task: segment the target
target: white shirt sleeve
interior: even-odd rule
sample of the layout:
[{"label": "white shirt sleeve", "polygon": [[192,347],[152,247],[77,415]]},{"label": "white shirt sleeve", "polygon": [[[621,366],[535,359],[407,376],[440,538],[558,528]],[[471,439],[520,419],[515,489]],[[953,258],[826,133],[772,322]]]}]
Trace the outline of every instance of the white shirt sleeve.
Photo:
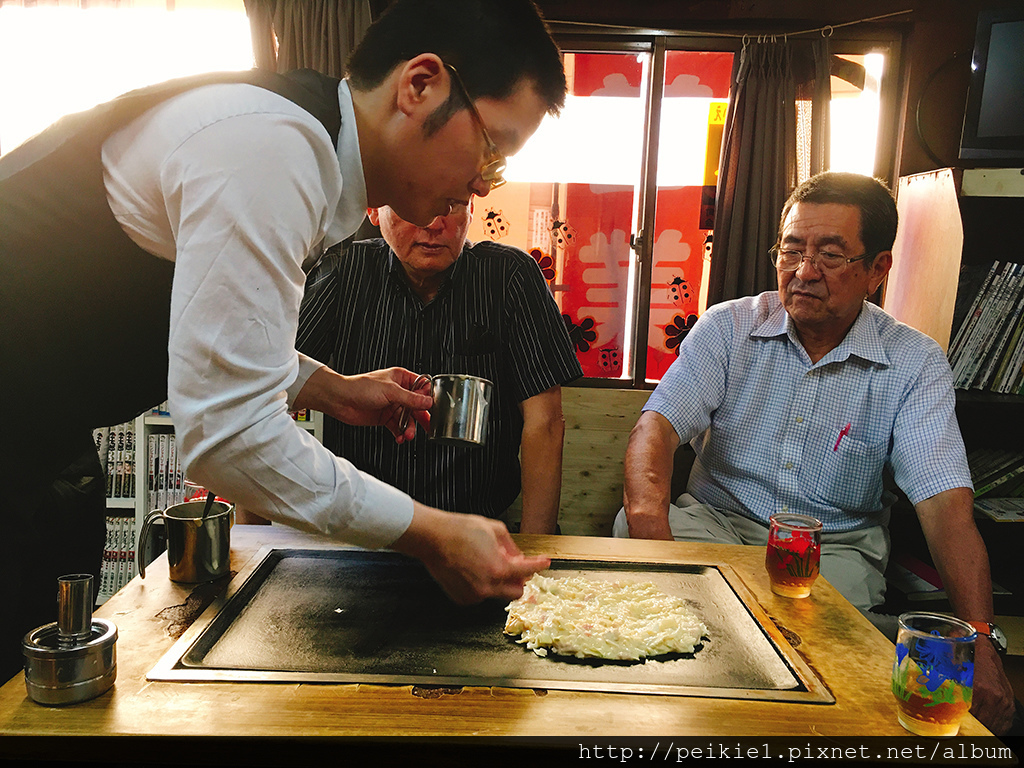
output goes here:
[{"label": "white shirt sleeve", "polygon": [[295,381],[286,391],[286,395],[287,403],[290,410],[292,405],[311,375],[325,365],[299,351],[298,356],[298,374]]},{"label": "white shirt sleeve", "polygon": [[300,529],[324,533],[333,538],[366,547],[388,546],[404,532],[412,520],[412,499],[357,469],[332,454],[288,416],[287,403],[319,364],[307,358],[301,362],[294,346],[304,276],[300,264],[313,246],[323,240],[342,188],[337,156],[321,126],[304,114],[247,114],[224,117],[196,129],[165,155],[156,182],[173,242],[176,264],[171,303],[169,351],[169,404],[186,473],[192,479],[256,513]]}]

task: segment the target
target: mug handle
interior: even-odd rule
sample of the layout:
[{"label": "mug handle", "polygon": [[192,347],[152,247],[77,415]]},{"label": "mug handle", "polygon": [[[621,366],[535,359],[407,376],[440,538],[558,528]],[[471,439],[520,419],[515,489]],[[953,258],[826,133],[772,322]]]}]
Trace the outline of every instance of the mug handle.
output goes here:
[{"label": "mug handle", "polygon": [[163,523],[163,511],[158,509],[150,512],[145,519],[140,533],[139,542],[136,552],[136,564],[138,572],[141,578],[145,579],[145,565],[143,556],[143,552],[146,547],[148,537],[152,526],[158,519]]},{"label": "mug handle", "polygon": [[[432,383],[433,380],[431,375],[424,374],[420,374],[414,382],[410,390],[414,392],[418,390],[423,383]],[[400,419],[399,428],[403,431],[406,429],[410,415],[408,409],[403,408]]]}]

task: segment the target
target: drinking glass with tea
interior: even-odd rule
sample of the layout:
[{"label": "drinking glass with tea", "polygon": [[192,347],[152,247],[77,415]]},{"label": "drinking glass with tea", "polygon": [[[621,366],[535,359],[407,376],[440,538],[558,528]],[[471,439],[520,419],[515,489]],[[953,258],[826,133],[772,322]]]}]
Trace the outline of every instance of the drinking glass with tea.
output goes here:
[{"label": "drinking glass with tea", "polygon": [[910,732],[927,737],[948,737],[957,735],[961,721],[970,709],[972,700],[974,656],[976,633],[973,627],[953,617],[925,612],[908,612],[900,616],[891,683],[891,689],[896,700],[898,721]]},{"label": "drinking glass with tea", "polygon": [[776,594],[792,598],[804,598],[810,594],[811,587],[820,570],[820,558],[822,523],[814,517],[793,513],[781,513],[772,516],[769,521],[769,536],[766,551],[765,565],[769,576],[772,591]]}]

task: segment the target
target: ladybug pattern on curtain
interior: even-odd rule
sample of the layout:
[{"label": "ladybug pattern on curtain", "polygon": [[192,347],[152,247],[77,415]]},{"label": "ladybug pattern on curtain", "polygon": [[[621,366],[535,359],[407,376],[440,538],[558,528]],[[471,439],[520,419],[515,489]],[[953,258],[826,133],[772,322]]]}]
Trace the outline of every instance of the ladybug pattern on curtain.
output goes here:
[{"label": "ladybug pattern on curtain", "polygon": [[510,226],[503,217],[501,210],[487,209],[483,218],[483,226],[485,232],[491,240],[497,240],[508,235],[510,230]]}]

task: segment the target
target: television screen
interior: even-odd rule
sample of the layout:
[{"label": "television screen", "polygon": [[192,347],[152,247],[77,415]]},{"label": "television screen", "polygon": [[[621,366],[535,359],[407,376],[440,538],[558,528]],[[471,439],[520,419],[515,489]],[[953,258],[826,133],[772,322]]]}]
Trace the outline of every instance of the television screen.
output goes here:
[{"label": "television screen", "polygon": [[1016,10],[982,11],[979,16],[970,85],[960,150],[960,159],[1024,163],[1024,9]]}]

